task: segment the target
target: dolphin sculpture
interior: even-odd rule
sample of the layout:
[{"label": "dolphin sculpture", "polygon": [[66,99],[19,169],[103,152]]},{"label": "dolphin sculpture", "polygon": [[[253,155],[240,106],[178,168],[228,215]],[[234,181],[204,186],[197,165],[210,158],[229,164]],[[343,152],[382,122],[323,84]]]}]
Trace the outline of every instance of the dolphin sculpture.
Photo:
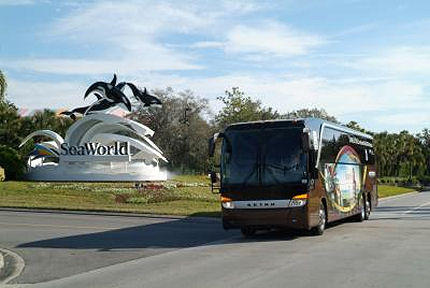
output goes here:
[{"label": "dolphin sculpture", "polygon": [[139,89],[133,84],[128,82],[127,84],[130,88],[132,91],[135,98],[140,102],[144,104],[144,107],[159,105],[157,106],[162,105],[162,102],[156,97],[147,93],[147,89],[145,87],[143,91]]},{"label": "dolphin sculpture", "polygon": [[[85,100],[92,92],[98,99],[99,103],[91,105],[90,106],[86,113],[93,111],[104,110],[103,107],[108,107],[104,109],[106,109],[112,106],[109,102],[114,102],[113,106],[117,104],[122,104],[126,107],[128,111],[131,111],[131,105],[130,101],[127,97],[123,92],[123,90],[126,84],[124,81],[116,85],[117,78],[115,73],[114,77],[110,83],[102,82],[97,82],[91,85],[87,90],[84,95]],[[103,101],[102,99],[105,99],[109,101]],[[96,91],[101,93],[102,94],[96,93]]]},{"label": "dolphin sculpture", "polygon": [[110,83],[99,81],[92,84],[86,91],[84,95],[84,100],[90,95],[94,95],[97,99],[95,102],[87,106],[79,107],[69,111],[65,111],[59,114],[68,116],[74,120],[76,120],[76,114],[87,115],[93,112],[102,111],[113,107],[117,105],[123,105],[130,113],[132,109],[131,102],[124,93],[125,86],[130,87],[134,97],[145,107],[162,105],[162,103],[158,98],[148,93],[146,87],[143,91],[137,88],[134,84],[127,82],[121,82],[117,84],[117,77],[115,73],[114,76]]}]

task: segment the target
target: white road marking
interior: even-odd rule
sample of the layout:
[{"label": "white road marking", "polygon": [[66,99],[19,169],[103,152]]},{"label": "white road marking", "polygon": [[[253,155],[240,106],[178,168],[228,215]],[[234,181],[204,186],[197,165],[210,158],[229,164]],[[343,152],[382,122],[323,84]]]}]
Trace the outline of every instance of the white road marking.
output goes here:
[{"label": "white road marking", "polygon": [[420,209],[421,208],[430,204],[430,202],[426,202],[426,203],[420,205],[416,207],[414,207],[414,208],[404,212],[403,214],[409,214],[415,211]]},{"label": "white road marking", "polygon": [[3,256],[0,252],[0,272],[1,270],[4,266],[4,263]]}]

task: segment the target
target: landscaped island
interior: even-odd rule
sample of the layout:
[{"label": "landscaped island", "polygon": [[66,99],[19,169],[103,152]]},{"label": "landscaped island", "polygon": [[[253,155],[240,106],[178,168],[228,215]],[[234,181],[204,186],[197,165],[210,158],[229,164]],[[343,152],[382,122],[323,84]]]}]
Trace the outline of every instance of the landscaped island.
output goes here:
[{"label": "landscaped island", "polygon": [[14,181],[0,182],[0,207],[36,208],[95,211],[128,212],[158,214],[192,216],[218,216],[220,207],[218,194],[212,194],[207,176],[178,176],[173,179],[165,182],[141,184],[137,188],[135,183],[86,183],[70,182],[66,183],[58,182],[22,182]]},{"label": "landscaped island", "polygon": [[[6,207],[33,208],[98,211],[127,212],[173,215],[196,216],[219,216],[220,207],[218,194],[212,194],[207,176],[176,176],[171,180],[161,183],[152,183],[136,188],[135,183],[84,183],[22,182],[14,181],[0,182],[0,207]],[[379,185],[379,196],[384,197],[403,194],[414,190],[409,188]]]}]

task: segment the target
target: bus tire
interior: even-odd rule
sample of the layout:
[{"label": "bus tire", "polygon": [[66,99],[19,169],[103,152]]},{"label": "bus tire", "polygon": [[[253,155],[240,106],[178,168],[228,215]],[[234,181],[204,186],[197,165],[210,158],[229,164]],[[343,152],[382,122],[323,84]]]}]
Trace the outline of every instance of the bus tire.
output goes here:
[{"label": "bus tire", "polygon": [[368,220],[370,216],[371,210],[371,204],[369,196],[370,197],[369,195],[365,197],[365,199],[364,204],[365,202],[364,209],[365,211],[364,220]]},{"label": "bus tire", "polygon": [[319,214],[319,222],[317,226],[313,228],[312,227],[311,233],[316,236],[318,235],[322,235],[324,232],[327,220],[326,212],[326,208],[323,202],[320,203]]},{"label": "bus tire", "polygon": [[241,227],[241,232],[243,235],[243,236],[247,237],[251,237],[255,235],[256,231],[256,229],[252,227],[244,226],[246,227]]},{"label": "bus tire", "polygon": [[362,203],[360,211],[360,213],[355,216],[354,219],[357,222],[363,222],[365,220],[366,212],[366,206],[365,208],[366,202],[364,194],[362,198]]}]

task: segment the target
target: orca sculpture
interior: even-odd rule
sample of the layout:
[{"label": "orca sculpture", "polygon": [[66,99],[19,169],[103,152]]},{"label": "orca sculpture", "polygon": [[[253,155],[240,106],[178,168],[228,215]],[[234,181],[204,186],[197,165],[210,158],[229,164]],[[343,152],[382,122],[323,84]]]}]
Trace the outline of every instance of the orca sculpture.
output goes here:
[{"label": "orca sculpture", "polygon": [[156,106],[162,105],[162,102],[156,97],[148,93],[145,87],[143,91],[139,89],[133,84],[129,82],[121,82],[116,85],[117,77],[115,73],[112,80],[110,83],[99,81],[92,84],[86,91],[84,95],[84,100],[90,95],[96,96],[97,100],[93,103],[87,106],[79,107],[69,111],[65,111],[59,114],[68,116],[74,120],[76,120],[76,114],[86,115],[91,113],[105,110],[116,106],[121,105],[131,112],[132,106],[130,101],[123,91],[126,85],[130,88],[136,100],[143,104],[143,107]]},{"label": "orca sculpture", "polygon": [[127,84],[130,88],[132,91],[135,98],[139,101],[144,104],[144,107],[147,107],[157,105],[162,105],[162,102],[156,97],[147,93],[147,89],[145,87],[143,92],[135,86],[135,85],[131,83],[127,83]]}]

